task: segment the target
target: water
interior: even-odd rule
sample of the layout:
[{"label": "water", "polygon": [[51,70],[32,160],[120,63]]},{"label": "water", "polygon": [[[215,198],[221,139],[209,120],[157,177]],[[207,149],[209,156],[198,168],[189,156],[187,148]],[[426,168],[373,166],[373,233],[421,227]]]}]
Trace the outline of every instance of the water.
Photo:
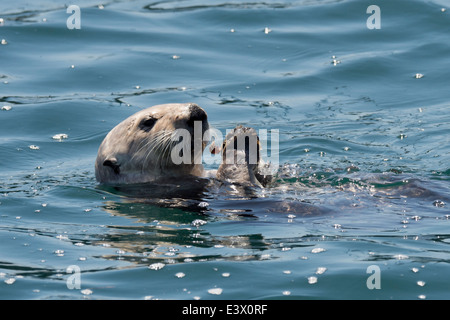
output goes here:
[{"label": "water", "polygon": [[[76,1],[81,10],[81,29],[68,30],[65,3],[53,0],[10,2],[0,3],[0,39],[0,137],[0,299],[449,299],[450,189],[450,118],[448,68],[450,64],[450,8],[444,0],[377,1],[381,11],[381,29],[368,30],[366,10],[373,1],[323,0],[245,2],[223,1]],[[147,195],[136,200],[120,190],[98,187],[94,177],[94,165],[97,149],[107,132],[123,119],[147,106],[171,102],[196,102],[208,112],[210,125],[224,132],[238,124],[269,130],[280,129],[280,168],[277,186],[248,197],[214,189],[184,199]],[[80,288],[69,289],[68,282],[78,274]],[[381,289],[369,289],[368,284],[379,285]]]}]

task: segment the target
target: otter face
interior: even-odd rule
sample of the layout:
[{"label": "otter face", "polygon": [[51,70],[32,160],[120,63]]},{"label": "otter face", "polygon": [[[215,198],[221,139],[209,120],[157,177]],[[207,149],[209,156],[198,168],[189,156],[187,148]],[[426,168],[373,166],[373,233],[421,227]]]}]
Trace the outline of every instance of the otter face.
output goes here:
[{"label": "otter face", "polygon": [[196,104],[168,104],[154,106],[136,113],[125,120],[111,130],[102,143],[99,149],[96,162],[96,177],[99,182],[108,184],[125,183],[141,183],[150,182],[163,177],[173,177],[191,175],[201,176],[203,172],[201,158],[205,145],[204,136],[209,127],[206,112]]}]

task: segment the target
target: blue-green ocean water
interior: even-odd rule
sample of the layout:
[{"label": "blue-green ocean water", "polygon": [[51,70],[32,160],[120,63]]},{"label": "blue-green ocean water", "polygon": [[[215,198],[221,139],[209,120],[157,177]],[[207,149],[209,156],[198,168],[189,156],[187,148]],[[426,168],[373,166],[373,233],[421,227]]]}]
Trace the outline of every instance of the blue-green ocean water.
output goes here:
[{"label": "blue-green ocean water", "polygon": [[[0,299],[450,299],[450,80],[450,6],[445,0],[403,0],[195,1],[93,1],[19,0],[0,3],[0,173]],[[99,187],[93,174],[97,149],[107,132],[131,114],[151,105],[176,102],[196,102],[208,112],[210,125],[224,132],[238,124],[280,132],[278,186],[259,192],[257,197],[246,198],[208,190],[198,199],[182,199],[183,205],[160,196],[161,205],[150,195],[138,201],[116,191]],[[66,7],[71,4],[80,6],[81,29],[68,29]],[[368,29],[369,5],[380,7],[380,29]],[[80,288],[68,288],[68,266],[78,266]],[[56,134],[68,135],[63,139],[53,139]]]}]

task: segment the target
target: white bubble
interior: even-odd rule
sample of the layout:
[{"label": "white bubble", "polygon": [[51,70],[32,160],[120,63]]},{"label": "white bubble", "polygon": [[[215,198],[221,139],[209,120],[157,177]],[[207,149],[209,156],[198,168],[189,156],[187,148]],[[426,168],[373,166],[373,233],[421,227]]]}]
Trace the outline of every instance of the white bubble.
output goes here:
[{"label": "white bubble", "polygon": [[191,224],[196,227],[198,227],[206,224],[207,222],[207,221],[199,219],[195,219],[197,220],[194,220]]},{"label": "white bubble", "polygon": [[159,270],[161,269],[166,265],[162,263],[154,263],[150,265],[149,266],[148,268],[152,270]]},{"label": "white bubble", "polygon": [[308,276],[308,282],[309,284],[313,284],[317,283],[318,279],[318,278],[314,276],[310,276],[309,278]]},{"label": "white bubble", "polygon": [[64,256],[64,250],[58,250],[60,249],[54,251],[54,253],[55,255],[60,256]]},{"label": "white bubble", "polygon": [[88,289],[83,289],[85,290],[81,290],[81,293],[84,295],[90,295],[94,292],[92,290]]},{"label": "white bubble", "polygon": [[326,267],[318,267],[316,271],[317,272],[315,273],[319,275],[324,273],[327,269]]},{"label": "white bubble", "polygon": [[311,253],[319,253],[324,252],[327,250],[323,248],[318,247],[320,248],[315,248],[311,250]]},{"label": "white bubble", "polygon": [[56,140],[60,140],[67,139],[68,137],[68,135],[63,133],[59,133],[61,134],[57,134],[52,137],[52,139]]},{"label": "white bubble", "polygon": [[209,289],[208,292],[209,293],[215,295],[221,295],[223,291],[223,289],[219,288],[211,288],[213,289]]},{"label": "white bubble", "polygon": [[4,281],[4,282],[9,285],[13,284],[16,280],[17,279],[11,278],[7,279]]},{"label": "white bubble", "polygon": [[179,272],[175,274],[175,277],[180,278],[186,277],[184,276],[186,275],[182,272]]}]

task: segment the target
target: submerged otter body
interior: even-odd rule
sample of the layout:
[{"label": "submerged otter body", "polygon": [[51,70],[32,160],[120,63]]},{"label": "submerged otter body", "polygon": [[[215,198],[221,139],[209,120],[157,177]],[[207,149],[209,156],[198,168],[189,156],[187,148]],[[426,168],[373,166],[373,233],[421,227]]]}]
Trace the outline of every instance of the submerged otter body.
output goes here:
[{"label": "submerged otter body", "polygon": [[102,184],[132,184],[152,182],[166,178],[193,176],[202,176],[204,172],[201,157],[205,144],[203,140],[205,133],[209,128],[206,112],[196,104],[189,103],[185,104],[170,104],[158,105],[139,111],[123,121],[110,131],[103,141],[99,148],[95,165],[96,179]]}]

